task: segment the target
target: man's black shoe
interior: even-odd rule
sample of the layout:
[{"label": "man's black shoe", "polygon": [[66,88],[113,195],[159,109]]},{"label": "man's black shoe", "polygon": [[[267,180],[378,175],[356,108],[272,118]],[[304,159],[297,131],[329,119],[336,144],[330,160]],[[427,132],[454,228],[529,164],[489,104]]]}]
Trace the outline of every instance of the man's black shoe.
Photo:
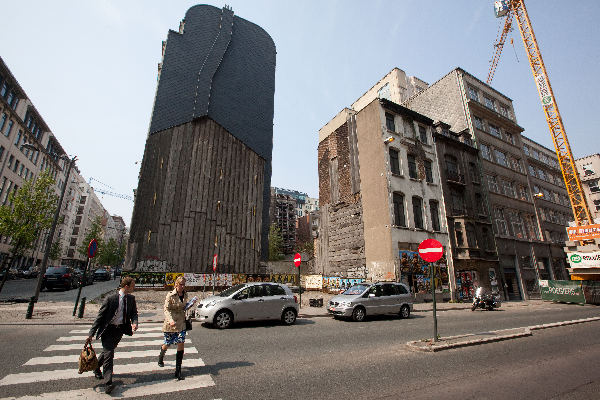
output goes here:
[{"label": "man's black shoe", "polygon": [[101,371],[98,369],[96,370],[94,370],[94,375],[96,379],[101,380],[103,379],[103,375]]},{"label": "man's black shoe", "polygon": [[106,385],[105,392],[107,394],[109,394],[114,390],[115,386],[113,383],[110,383]]}]

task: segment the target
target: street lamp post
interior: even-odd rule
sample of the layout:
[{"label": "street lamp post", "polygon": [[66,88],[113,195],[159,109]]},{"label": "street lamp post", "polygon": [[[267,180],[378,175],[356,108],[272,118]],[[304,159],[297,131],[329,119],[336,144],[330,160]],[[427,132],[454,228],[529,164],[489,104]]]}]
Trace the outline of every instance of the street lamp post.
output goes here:
[{"label": "street lamp post", "polygon": [[[37,279],[37,283],[35,293],[30,302],[25,319],[31,319],[33,312],[34,305],[38,300],[44,274],[45,274],[50,251],[57,223],[59,218],[61,206],[69,179],[71,168],[77,159],[77,155],[70,158],[64,155],[59,157],[60,158],[68,162],[67,172],[58,203],[55,212],[51,228],[47,239],[46,246],[39,273]],[[35,146],[27,143],[22,146],[39,152],[39,149]]]}]

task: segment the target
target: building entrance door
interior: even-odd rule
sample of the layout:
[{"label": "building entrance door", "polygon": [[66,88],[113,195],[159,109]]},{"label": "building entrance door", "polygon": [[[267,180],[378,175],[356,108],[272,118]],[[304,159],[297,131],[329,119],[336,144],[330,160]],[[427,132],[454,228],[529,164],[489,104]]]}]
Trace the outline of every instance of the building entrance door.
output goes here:
[{"label": "building entrance door", "polygon": [[522,300],[522,297],[519,288],[516,272],[514,269],[504,268],[504,280],[505,288],[507,292],[508,296],[508,300]]}]

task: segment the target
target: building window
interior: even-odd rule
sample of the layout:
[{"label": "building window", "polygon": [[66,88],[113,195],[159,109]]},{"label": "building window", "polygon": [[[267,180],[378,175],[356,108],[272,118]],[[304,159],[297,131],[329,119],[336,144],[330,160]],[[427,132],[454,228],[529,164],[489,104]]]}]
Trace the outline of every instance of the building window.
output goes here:
[{"label": "building window", "polygon": [[588,185],[592,193],[596,193],[600,192],[600,188],[598,186],[598,179],[596,179],[588,182]]},{"label": "building window", "polygon": [[504,179],[502,179],[503,190],[505,195],[511,197],[511,198],[516,196],[515,195],[514,186],[512,182]]},{"label": "building window", "polygon": [[451,155],[445,155],[446,173],[448,181],[449,180],[451,180],[457,182],[461,182],[458,166],[458,159],[455,157]]},{"label": "building window", "polygon": [[490,250],[493,248],[490,233],[487,227],[482,227],[482,232],[483,246],[485,250]]},{"label": "building window", "polygon": [[473,121],[475,128],[476,128],[483,131],[484,130],[483,125],[482,119],[476,116],[473,117]]},{"label": "building window", "polygon": [[505,137],[508,142],[514,145],[515,144],[514,137],[512,133],[505,132]]},{"label": "building window", "polygon": [[3,154],[5,150],[5,148],[4,147],[0,145],[0,162],[2,159]]},{"label": "building window", "polygon": [[511,165],[512,168],[517,171],[521,173],[524,173],[523,168],[520,160],[512,157],[510,157]]},{"label": "building window", "polygon": [[414,196],[412,197],[413,213],[415,228],[422,229],[424,228],[423,221],[423,207],[422,200],[420,197]]},{"label": "building window", "polygon": [[394,225],[401,227],[406,227],[405,213],[404,202],[404,196],[400,193],[394,192],[393,195],[394,219]]},{"label": "building window", "polygon": [[504,215],[503,209],[499,208],[495,208],[494,211],[494,216],[498,235],[505,236],[509,233],[508,232],[506,221]]},{"label": "building window", "polygon": [[394,132],[395,132],[395,126],[394,119],[394,115],[389,113],[385,113],[386,125],[387,130]]},{"label": "building window", "polygon": [[504,106],[506,105],[501,104],[499,110],[500,110],[500,114],[507,118],[509,118],[509,112],[508,107]]},{"label": "building window", "polygon": [[433,183],[432,162],[428,160],[424,160],[424,166],[425,172],[426,182],[431,183]]},{"label": "building window", "polygon": [[485,204],[483,198],[483,197],[480,193],[476,193],[475,195],[476,209],[478,214],[481,215],[486,215],[485,208]]},{"label": "building window", "polygon": [[479,102],[479,100],[478,91],[474,88],[470,86],[469,85],[468,90],[469,98],[478,102]]},{"label": "building window", "polygon": [[489,133],[498,138],[501,138],[501,136],[499,128],[497,126],[490,124],[489,125]]},{"label": "building window", "polygon": [[409,177],[412,179],[417,179],[417,172],[415,156],[411,154],[408,154],[407,156],[409,173]]},{"label": "building window", "polygon": [[480,180],[478,167],[477,167],[476,163],[472,162],[469,162],[469,171],[472,182],[477,183],[479,183]]},{"label": "building window", "polygon": [[526,201],[530,201],[528,190],[525,186],[520,185],[518,191],[519,189],[519,198],[522,200]]},{"label": "building window", "polygon": [[433,231],[440,231],[439,207],[439,206],[438,202],[434,200],[430,200],[429,203],[431,216],[432,226]]},{"label": "building window", "polygon": [[496,110],[495,109],[494,101],[490,98],[484,95],[484,105],[488,108],[492,110]]},{"label": "building window", "polygon": [[3,132],[4,127],[8,118],[8,115],[5,113],[3,113],[1,118],[0,121],[0,132]]},{"label": "building window", "polygon": [[488,188],[490,192],[498,193],[499,192],[497,178],[496,180],[496,176],[491,175],[487,175]]},{"label": "building window", "polygon": [[[600,209],[600,200],[593,200],[593,201],[596,211],[599,211]],[[6,179],[5,177],[4,179]]]},{"label": "building window", "polygon": [[494,151],[495,158],[497,163],[506,167],[508,167],[507,159],[506,158],[506,154],[496,149]]},{"label": "building window", "polygon": [[490,161],[492,160],[490,148],[485,144],[481,143],[480,145],[480,149],[482,157],[487,160]]},{"label": "building window", "polygon": [[466,235],[467,239],[467,246],[470,248],[477,248],[477,244],[475,230],[472,224],[468,223],[465,226]]},{"label": "building window", "polygon": [[427,135],[426,128],[423,126],[420,125],[418,126],[419,130],[419,137],[421,142],[425,144],[429,143],[428,142],[427,139]]},{"label": "building window", "polygon": [[508,213],[511,224],[512,229],[515,237],[523,239],[524,237],[525,239],[525,234],[522,217],[521,216],[518,212],[512,210]]},{"label": "building window", "polygon": [[459,222],[455,222],[454,225],[454,231],[455,235],[456,243],[459,247],[464,245],[464,241],[462,229],[462,224]]},{"label": "building window", "polygon": [[543,180],[547,180],[546,175],[544,171],[544,170],[538,168],[537,170],[537,174],[538,178]]},{"label": "building window", "polygon": [[9,169],[12,168],[12,165],[14,161],[14,156],[12,155],[10,155],[8,162],[8,167]]},{"label": "building window", "polygon": [[393,148],[389,148],[390,165],[392,174],[400,175],[399,153],[396,149]]},{"label": "building window", "polygon": [[529,156],[530,154],[529,149],[530,148],[526,145],[523,146],[523,151],[526,156]]},{"label": "building window", "polygon": [[463,193],[458,191],[455,189],[451,189],[450,193],[452,210],[452,214],[455,215],[463,215],[464,213],[464,198]]},{"label": "building window", "polygon": [[18,147],[20,143],[22,136],[22,132],[23,131],[19,130],[15,140],[14,145]]}]

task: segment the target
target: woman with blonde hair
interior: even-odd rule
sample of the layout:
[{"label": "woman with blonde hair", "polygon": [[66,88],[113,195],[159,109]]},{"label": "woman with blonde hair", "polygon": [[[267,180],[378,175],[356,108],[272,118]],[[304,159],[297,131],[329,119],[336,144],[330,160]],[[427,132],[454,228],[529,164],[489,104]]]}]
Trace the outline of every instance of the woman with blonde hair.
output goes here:
[{"label": "woman with blonde hair", "polygon": [[186,333],[186,322],[185,307],[188,301],[188,295],[185,289],[185,278],[179,275],[174,284],[174,290],[167,294],[164,305],[164,312],[165,318],[163,326],[164,342],[161,348],[158,363],[159,367],[164,367],[164,356],[169,346],[173,344],[177,345],[175,376],[178,380],[183,380],[184,378],[181,372],[181,368],[184,351],[184,345]]}]

